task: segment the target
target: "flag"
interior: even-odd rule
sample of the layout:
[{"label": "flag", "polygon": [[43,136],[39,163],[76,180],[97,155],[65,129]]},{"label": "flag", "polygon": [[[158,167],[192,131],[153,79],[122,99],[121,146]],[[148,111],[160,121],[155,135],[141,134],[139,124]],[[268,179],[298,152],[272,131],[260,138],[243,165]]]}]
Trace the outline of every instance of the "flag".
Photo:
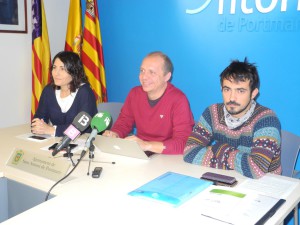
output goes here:
[{"label": "flag", "polygon": [[82,23],[81,0],[70,0],[69,12],[67,30],[65,44],[65,51],[70,51],[78,53],[80,55],[81,50],[82,36]]},{"label": "flag", "polygon": [[51,62],[50,47],[47,28],[46,17],[45,13],[44,8],[43,0],[32,0],[32,97],[31,116],[32,119],[34,115],[38,106],[38,104],[43,88],[49,83],[50,79],[50,70]]},{"label": "flag", "polygon": [[97,103],[103,102],[107,102],[106,78],[105,76],[104,61],[102,47],[102,43],[100,31],[100,26],[98,12],[97,1],[91,0],[86,0],[86,6],[84,26],[83,37],[83,41],[82,48],[81,57],[84,67],[85,72],[88,77],[97,100]]}]

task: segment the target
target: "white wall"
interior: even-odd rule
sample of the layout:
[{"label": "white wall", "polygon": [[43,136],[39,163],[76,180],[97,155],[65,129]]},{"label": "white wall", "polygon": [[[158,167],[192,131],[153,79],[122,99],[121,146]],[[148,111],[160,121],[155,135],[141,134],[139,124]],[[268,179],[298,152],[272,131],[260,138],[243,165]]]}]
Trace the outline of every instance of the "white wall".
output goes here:
[{"label": "white wall", "polygon": [[[28,34],[0,33],[0,80],[1,80],[0,87],[1,105],[2,103],[1,112],[0,127],[7,127],[31,122],[30,121],[31,99],[31,40],[31,0],[26,0],[27,2]],[[47,21],[51,52],[52,57],[59,51],[63,50],[68,16],[69,4],[69,0],[44,0],[45,10]]]}]

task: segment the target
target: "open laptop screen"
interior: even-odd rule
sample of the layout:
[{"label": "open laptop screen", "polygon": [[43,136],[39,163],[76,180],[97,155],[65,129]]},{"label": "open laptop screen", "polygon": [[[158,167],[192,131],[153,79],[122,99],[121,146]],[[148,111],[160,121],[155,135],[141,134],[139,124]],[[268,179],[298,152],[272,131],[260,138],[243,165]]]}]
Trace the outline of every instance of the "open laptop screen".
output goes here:
[{"label": "open laptop screen", "polygon": [[149,160],[149,156],[153,155],[155,153],[148,151],[143,151],[140,147],[137,142],[130,140],[119,138],[108,137],[99,135],[97,135],[95,139],[94,144],[96,147],[100,149],[100,151],[107,153],[115,154],[129,157],[147,160]]}]

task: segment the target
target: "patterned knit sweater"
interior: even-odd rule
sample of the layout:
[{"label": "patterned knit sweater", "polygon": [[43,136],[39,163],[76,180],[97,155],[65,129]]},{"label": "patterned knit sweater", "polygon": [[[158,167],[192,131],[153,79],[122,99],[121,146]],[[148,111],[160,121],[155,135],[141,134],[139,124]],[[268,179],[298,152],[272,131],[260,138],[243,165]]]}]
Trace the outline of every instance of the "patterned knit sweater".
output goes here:
[{"label": "patterned knit sweater", "polygon": [[206,109],[193,129],[192,133],[189,137],[184,150],[184,161],[189,163],[216,168],[228,170],[235,170],[247,177],[254,178],[258,178],[269,172],[277,174],[281,174],[281,125],[279,120],[273,111],[257,103],[254,111],[251,117],[242,125],[232,130],[228,128],[225,122],[223,108],[225,104],[214,104]]}]

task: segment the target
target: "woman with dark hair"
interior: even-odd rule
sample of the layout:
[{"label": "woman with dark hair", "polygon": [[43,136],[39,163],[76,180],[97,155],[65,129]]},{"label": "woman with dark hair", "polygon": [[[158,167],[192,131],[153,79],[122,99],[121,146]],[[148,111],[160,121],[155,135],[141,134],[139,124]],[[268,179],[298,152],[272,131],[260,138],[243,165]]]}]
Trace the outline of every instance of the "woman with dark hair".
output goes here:
[{"label": "woman with dark hair", "polygon": [[84,71],[79,55],[73,52],[61,51],[53,58],[51,70],[51,82],[44,89],[41,95],[37,111],[32,121],[31,128],[32,133],[39,134],[49,134],[55,136],[63,136],[63,133],[67,127],[71,124],[78,113],[82,111],[86,112],[92,117],[97,113],[97,109],[95,96],[91,88],[87,77]]}]

